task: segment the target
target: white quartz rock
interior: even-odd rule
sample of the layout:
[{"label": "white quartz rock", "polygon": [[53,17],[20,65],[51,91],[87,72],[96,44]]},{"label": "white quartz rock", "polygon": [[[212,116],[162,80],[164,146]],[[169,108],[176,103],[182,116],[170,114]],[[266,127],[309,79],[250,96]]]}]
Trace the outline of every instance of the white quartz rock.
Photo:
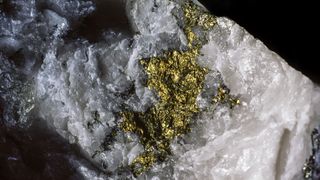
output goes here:
[{"label": "white quartz rock", "polygon": [[[112,130],[118,127],[115,121],[119,121],[116,116],[119,112],[124,111],[123,107],[130,108],[135,111],[144,111],[157,101],[155,94],[145,86],[143,81],[145,75],[139,63],[139,59],[159,54],[165,49],[179,49],[186,39],[175,18],[171,13],[175,4],[170,1],[152,1],[144,3],[140,1],[133,1],[129,4],[132,23],[137,25],[135,31],[140,32],[131,39],[119,38],[106,43],[90,44],[85,41],[61,47],[48,51],[36,80],[37,99],[39,103],[39,116],[44,119],[55,128],[57,132],[71,143],[75,143],[80,146],[86,156],[104,170],[112,172],[116,172],[122,166],[126,167],[136,156],[142,152],[142,148],[136,137],[129,137],[131,143],[125,140],[120,132],[115,143],[107,142],[111,144],[111,149],[104,147],[105,140]],[[60,25],[65,23],[54,14],[48,14],[55,17],[52,21]],[[151,8],[157,5],[159,8],[151,12]],[[94,117],[99,116],[98,120]]]},{"label": "white quartz rock", "polygon": [[[201,48],[203,56],[199,56],[199,64],[212,70],[207,78],[214,77],[218,70],[232,95],[238,95],[242,104],[232,109],[222,105],[213,110],[201,113],[196,119],[197,125],[186,139],[189,144],[172,143],[173,157],[169,158],[170,163],[159,164],[144,176],[139,177],[148,179],[160,177],[179,179],[237,180],[242,179],[262,180],[279,179],[288,180],[301,178],[301,169],[310,149],[309,133],[315,123],[316,111],[319,107],[320,97],[319,89],[307,78],[299,72],[293,69],[282,59],[232,21],[225,18],[217,18],[218,24],[209,32],[208,43]],[[122,111],[124,106],[135,111],[143,111],[157,102],[156,96],[143,82],[144,75],[138,59],[161,55],[165,51],[172,49],[180,50],[186,47],[187,41],[179,22],[179,17],[173,15],[172,11],[179,9],[181,0],[174,1],[164,0],[128,0],[127,8],[129,19],[137,34],[131,39],[115,38],[113,42],[93,44],[81,40],[48,50],[36,79],[37,103],[40,117],[46,120],[63,137],[80,146],[84,153],[102,170],[116,174],[119,167],[126,167],[143,150],[136,136],[119,133],[110,149],[103,148],[106,137],[116,126],[116,114]],[[80,165],[78,171],[89,179],[104,177]],[[47,13],[51,18],[51,24],[64,25],[68,18],[60,18],[57,14]],[[133,93],[128,93],[133,88]]]},{"label": "white quartz rock", "polygon": [[232,110],[225,108],[218,108],[213,112],[204,113],[198,120],[204,122],[202,129],[203,133],[199,136],[208,140],[204,146],[196,147],[185,152],[176,151],[179,161],[174,167],[175,171],[174,175],[175,179],[194,179],[235,180],[239,179],[254,180],[269,180],[274,179],[289,180],[302,178],[302,167],[310,149],[309,137],[315,121],[320,100],[320,90],[307,77],[292,68],[280,57],[266,47],[263,43],[256,39],[234,22],[226,18],[218,18],[218,24],[210,34],[209,43],[202,48],[203,56],[198,60],[201,65],[220,71],[225,83],[230,89],[232,94],[240,95],[241,105]]}]

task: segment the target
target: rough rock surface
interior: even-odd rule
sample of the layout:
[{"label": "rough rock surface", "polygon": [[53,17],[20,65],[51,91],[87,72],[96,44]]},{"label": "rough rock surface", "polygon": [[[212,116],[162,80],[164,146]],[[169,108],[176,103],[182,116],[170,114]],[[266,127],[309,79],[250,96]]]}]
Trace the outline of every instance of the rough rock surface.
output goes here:
[{"label": "rough rock surface", "polygon": [[[5,123],[11,126],[16,126],[15,119],[19,124],[31,124],[29,113],[45,121],[48,125],[71,143],[79,146],[86,159],[90,160],[98,169],[94,168],[73,156],[69,159],[78,173],[86,179],[134,178],[127,167],[143,149],[136,135],[119,131],[118,126],[121,119],[118,114],[127,109],[139,112],[143,112],[158,102],[157,94],[145,85],[146,77],[143,69],[139,63],[139,59],[162,55],[163,51],[177,50],[184,51],[188,46],[188,39],[182,27],[184,21],[181,13],[185,0],[161,0],[149,1],[145,0],[125,1],[128,18],[136,35],[130,38],[118,32],[106,32],[102,40],[94,44],[82,38],[75,40],[67,40],[64,35],[71,29],[74,22],[95,10],[92,1],[53,1],[43,2],[16,2],[28,5],[14,17],[10,19],[6,14],[0,14],[1,24],[0,47],[6,47],[0,55],[0,96],[6,107],[1,114]],[[271,51],[261,42],[250,35],[241,27],[227,18],[217,17],[217,23],[208,33],[206,43],[202,46],[198,64],[211,70],[206,76],[205,89],[215,89],[221,78],[232,94],[240,97],[241,105],[231,109],[224,104],[212,107],[207,102],[205,97],[199,96],[199,107],[210,107],[196,115],[190,133],[173,141],[171,145],[172,155],[164,162],[156,164],[137,179],[278,179],[289,180],[302,178],[301,168],[310,151],[310,133],[315,125],[320,99],[319,89],[306,77],[292,68],[280,57]],[[11,63],[8,59],[17,52],[21,52],[25,64],[21,66]],[[37,13],[36,3],[49,8]],[[18,76],[7,76],[14,71]],[[26,91],[19,91],[21,85]],[[18,111],[18,115],[11,112]],[[19,77],[30,77],[25,79]]]},{"label": "rough rock surface", "polygon": [[222,77],[232,93],[240,95],[242,102],[241,106],[234,110],[230,111],[223,108],[205,114],[198,120],[204,122],[204,133],[200,136],[207,140],[204,146],[189,150],[179,158],[180,160],[175,167],[176,177],[181,178],[201,179],[211,177],[215,179],[302,179],[301,166],[298,162],[303,162],[308,154],[310,133],[316,118],[319,105],[319,89],[308,79],[300,73],[289,67],[287,63],[277,55],[266,48],[260,41],[255,39],[235,23],[225,18],[218,18],[218,25],[210,34],[209,43],[202,48],[204,56],[199,59],[200,63],[216,69],[221,72]]}]

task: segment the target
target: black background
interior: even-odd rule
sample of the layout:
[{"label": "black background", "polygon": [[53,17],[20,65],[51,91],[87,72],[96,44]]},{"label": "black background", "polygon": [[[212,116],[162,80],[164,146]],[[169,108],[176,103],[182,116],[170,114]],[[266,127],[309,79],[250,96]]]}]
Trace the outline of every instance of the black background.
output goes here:
[{"label": "black background", "polygon": [[250,33],[267,45],[269,49],[273,50],[288,62],[292,66],[306,75],[319,85],[320,82],[320,72],[318,64],[319,59],[317,54],[319,53],[318,46],[319,32],[318,28],[320,21],[316,15],[318,15],[316,1],[302,1],[272,0],[200,0],[211,12],[217,16],[225,16],[230,18],[246,29]]}]

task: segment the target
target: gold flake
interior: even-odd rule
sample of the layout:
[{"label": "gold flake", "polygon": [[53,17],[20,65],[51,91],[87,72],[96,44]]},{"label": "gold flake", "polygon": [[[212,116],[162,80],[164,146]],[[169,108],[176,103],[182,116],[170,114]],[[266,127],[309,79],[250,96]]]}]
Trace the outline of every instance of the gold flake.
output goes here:
[{"label": "gold flake", "polygon": [[231,109],[232,108],[235,106],[240,104],[240,100],[239,99],[234,97],[230,95],[229,89],[225,86],[223,85],[219,85],[217,93],[217,95],[213,97],[212,101],[214,102],[212,103],[225,103],[229,105]]}]

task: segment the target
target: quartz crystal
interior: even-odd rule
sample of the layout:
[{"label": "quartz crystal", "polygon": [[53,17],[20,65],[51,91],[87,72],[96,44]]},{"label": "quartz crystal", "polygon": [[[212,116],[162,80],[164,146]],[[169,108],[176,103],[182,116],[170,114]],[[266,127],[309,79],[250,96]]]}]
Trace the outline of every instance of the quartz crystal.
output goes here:
[{"label": "quartz crystal", "polygon": [[[223,180],[234,179],[298,180],[303,178],[303,165],[311,150],[310,135],[320,115],[316,110],[320,107],[320,89],[301,73],[293,69],[279,56],[229,18],[212,16],[198,1],[176,0],[123,0],[129,22],[134,35],[130,36],[117,30],[104,32],[99,42],[92,42],[82,37],[73,40],[68,35],[80,20],[96,10],[94,2],[73,0],[27,1],[12,0],[22,10],[12,17],[0,12],[0,46],[3,51],[0,55],[0,96],[5,108],[1,114],[6,126],[20,126],[25,129],[30,124],[35,123],[30,116],[38,118],[70,143],[79,146],[84,159],[88,159],[96,169],[74,155],[68,159],[84,179],[205,179]],[[10,60],[17,52],[21,54],[24,64],[20,65]],[[41,12],[36,8],[40,6],[45,8]]]}]

